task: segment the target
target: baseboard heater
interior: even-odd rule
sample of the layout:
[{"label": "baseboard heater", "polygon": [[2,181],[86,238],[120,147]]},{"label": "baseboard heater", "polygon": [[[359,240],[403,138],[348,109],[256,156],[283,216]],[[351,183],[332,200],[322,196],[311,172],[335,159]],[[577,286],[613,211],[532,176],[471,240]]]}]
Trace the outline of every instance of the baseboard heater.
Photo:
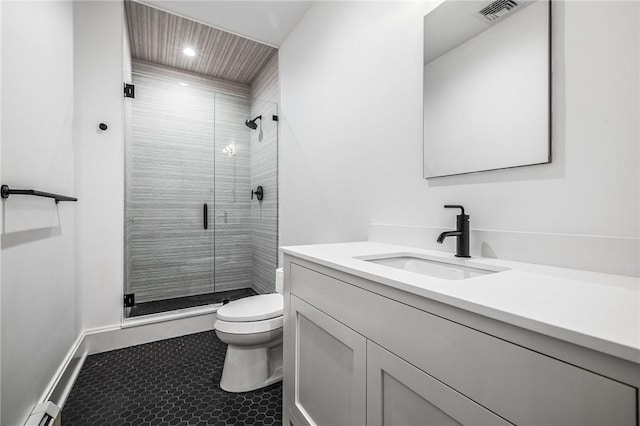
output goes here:
[{"label": "baseboard heater", "polygon": [[59,407],[51,401],[47,401],[36,405],[26,422],[24,426],[61,426],[61,411]]}]

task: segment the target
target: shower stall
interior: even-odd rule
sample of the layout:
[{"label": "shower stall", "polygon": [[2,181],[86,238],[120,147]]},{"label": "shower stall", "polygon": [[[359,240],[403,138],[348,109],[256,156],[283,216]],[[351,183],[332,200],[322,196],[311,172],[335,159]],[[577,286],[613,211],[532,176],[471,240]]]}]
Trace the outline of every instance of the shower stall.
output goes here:
[{"label": "shower stall", "polygon": [[[252,98],[248,89],[232,84],[227,85],[192,74],[146,62],[133,60],[134,97],[125,101],[125,277],[124,306],[125,318],[221,303],[257,293],[273,292],[277,264],[278,194],[277,178],[278,114],[276,103]],[[263,196],[257,196],[259,186]]]}]

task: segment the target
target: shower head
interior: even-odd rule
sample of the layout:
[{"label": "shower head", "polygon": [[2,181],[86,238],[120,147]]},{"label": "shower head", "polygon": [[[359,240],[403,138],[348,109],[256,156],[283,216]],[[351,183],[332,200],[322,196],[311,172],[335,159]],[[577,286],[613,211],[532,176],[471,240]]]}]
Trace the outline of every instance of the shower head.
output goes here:
[{"label": "shower head", "polygon": [[256,122],[259,118],[261,121],[262,115],[258,116],[252,120],[246,120],[245,123],[246,126],[253,130],[257,129],[257,124]]}]

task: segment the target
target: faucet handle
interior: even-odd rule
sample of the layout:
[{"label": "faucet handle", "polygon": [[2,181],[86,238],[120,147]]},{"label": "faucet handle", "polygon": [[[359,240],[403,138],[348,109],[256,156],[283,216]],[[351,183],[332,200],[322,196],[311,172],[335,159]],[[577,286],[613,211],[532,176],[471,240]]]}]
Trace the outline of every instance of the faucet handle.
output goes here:
[{"label": "faucet handle", "polygon": [[465,215],[464,207],[461,205],[444,205],[444,208],[457,208],[461,209],[461,215]]}]

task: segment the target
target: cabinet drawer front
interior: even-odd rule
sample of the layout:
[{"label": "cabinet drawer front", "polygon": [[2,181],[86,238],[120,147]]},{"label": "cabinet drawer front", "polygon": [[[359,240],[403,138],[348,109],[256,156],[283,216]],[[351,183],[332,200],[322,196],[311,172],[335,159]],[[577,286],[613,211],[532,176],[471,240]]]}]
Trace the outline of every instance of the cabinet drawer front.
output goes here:
[{"label": "cabinet drawer front", "polygon": [[571,365],[448,320],[406,305],[309,269],[292,262],[290,272],[292,293],[434,377],[510,422],[520,425],[569,426],[637,425],[636,389],[583,369]]},{"label": "cabinet drawer front", "polygon": [[439,425],[507,426],[511,424],[444,384],[369,340],[367,346],[367,426],[394,426],[399,425],[410,426]]},{"label": "cabinet drawer front", "polygon": [[293,334],[295,373],[293,413],[297,419],[304,419],[309,425],[364,425],[366,418],[366,339],[354,331],[292,295],[291,300],[291,323],[294,327]]}]

